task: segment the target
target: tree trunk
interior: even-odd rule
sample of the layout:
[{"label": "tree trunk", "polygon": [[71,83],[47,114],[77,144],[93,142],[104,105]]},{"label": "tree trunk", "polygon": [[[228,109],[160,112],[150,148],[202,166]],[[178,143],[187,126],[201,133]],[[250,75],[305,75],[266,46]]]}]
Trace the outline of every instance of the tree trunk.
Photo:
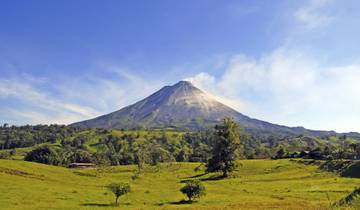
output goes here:
[{"label": "tree trunk", "polygon": [[188,195],[187,198],[188,196],[188,201],[191,202],[192,200],[191,196]]},{"label": "tree trunk", "polygon": [[115,203],[117,207],[118,205],[118,198],[120,197],[116,197],[116,202]]},{"label": "tree trunk", "polygon": [[228,175],[228,172],[226,171],[227,170],[223,171],[223,176],[225,179]]}]

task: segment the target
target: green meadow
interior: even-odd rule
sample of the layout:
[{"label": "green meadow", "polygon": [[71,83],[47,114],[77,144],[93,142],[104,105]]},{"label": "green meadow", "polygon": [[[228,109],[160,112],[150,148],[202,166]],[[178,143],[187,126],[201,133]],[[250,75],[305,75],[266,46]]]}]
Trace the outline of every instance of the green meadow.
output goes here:
[{"label": "green meadow", "polygon": [[[335,174],[318,170],[317,166],[300,164],[290,160],[247,160],[239,161],[240,167],[226,179],[218,179],[219,173],[204,174],[204,167],[199,163],[169,163],[151,167],[146,167],[139,177],[134,178],[135,166],[104,167],[96,169],[73,169],[15,160],[0,160],[0,209],[7,210],[44,210],[55,209],[59,210],[80,209],[176,209],[330,209],[332,204],[349,194],[354,188],[360,186],[360,179],[339,177]],[[183,186],[183,182],[190,179],[201,179],[206,188],[206,195],[198,201],[191,204],[180,202],[187,198],[178,191]],[[105,186],[114,182],[128,182],[131,186],[131,193],[119,198],[120,206],[113,206],[114,198],[113,194],[107,190]],[[355,200],[352,207],[345,207],[342,209],[360,209],[359,201]]]}]

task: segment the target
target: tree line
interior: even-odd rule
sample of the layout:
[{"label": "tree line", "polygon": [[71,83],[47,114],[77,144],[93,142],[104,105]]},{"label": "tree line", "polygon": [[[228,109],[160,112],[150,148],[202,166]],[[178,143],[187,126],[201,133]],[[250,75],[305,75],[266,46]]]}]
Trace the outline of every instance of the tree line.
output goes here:
[{"label": "tree line", "polygon": [[[219,132],[220,126],[204,131],[190,132],[146,131],[123,132],[115,133],[111,130],[101,129],[82,129],[74,127],[61,125],[10,126],[6,125],[0,126],[0,158],[7,159],[17,154],[16,148],[35,148],[26,154],[25,160],[34,161],[49,164],[66,166],[72,162],[93,163],[101,165],[117,165],[138,164],[141,168],[142,164],[156,165],[160,162],[207,162],[211,157],[211,149],[218,147],[215,132]],[[266,137],[247,134],[238,124],[240,143],[241,152],[236,153],[237,158],[247,159],[260,158],[303,158],[326,159],[360,159],[360,143],[343,136],[318,138],[306,136],[278,136],[270,135]]]}]

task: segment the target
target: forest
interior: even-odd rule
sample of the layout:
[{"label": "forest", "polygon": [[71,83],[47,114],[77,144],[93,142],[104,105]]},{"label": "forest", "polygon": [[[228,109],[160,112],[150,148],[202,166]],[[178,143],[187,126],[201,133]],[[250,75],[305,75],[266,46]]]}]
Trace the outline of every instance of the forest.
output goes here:
[{"label": "forest", "polygon": [[[210,152],[214,145],[214,129],[198,131],[178,131],[171,129],[136,130],[83,129],[70,126],[60,125],[11,126],[4,124],[0,129],[0,159],[21,159],[53,165],[67,166],[71,163],[77,162],[82,163],[94,163],[98,165],[123,165],[138,164],[142,161],[148,164],[155,165],[161,162],[206,162],[210,157]],[[360,143],[355,139],[342,135],[325,136],[321,138],[301,135],[297,136],[278,136],[274,135],[262,136],[254,136],[240,128],[240,149],[237,153],[238,159],[270,159],[293,158],[304,158],[324,160],[341,159],[360,159]]]}]

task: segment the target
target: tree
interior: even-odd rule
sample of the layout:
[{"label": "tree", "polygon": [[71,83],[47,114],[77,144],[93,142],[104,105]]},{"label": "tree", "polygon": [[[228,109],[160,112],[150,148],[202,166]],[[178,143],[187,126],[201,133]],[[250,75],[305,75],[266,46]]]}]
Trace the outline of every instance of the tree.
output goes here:
[{"label": "tree", "polygon": [[286,156],[286,152],[283,147],[280,147],[278,151],[277,150],[275,158],[278,159],[284,158]]},{"label": "tree", "polygon": [[320,147],[318,147],[315,149],[310,151],[309,154],[309,158],[312,159],[322,159],[323,157],[322,152]]},{"label": "tree", "polygon": [[213,135],[214,139],[214,145],[212,151],[212,158],[208,161],[207,166],[207,172],[223,171],[223,177],[227,177],[229,172],[232,172],[236,167],[236,159],[237,153],[240,148],[240,128],[238,124],[231,118],[224,118],[221,124],[215,126],[215,131]]},{"label": "tree", "polygon": [[36,162],[41,163],[52,165],[61,165],[62,163],[62,161],[58,153],[53,147],[47,146],[43,146],[35,149],[30,152],[25,156],[25,160],[28,161]]},{"label": "tree", "polygon": [[170,152],[164,148],[161,144],[157,143],[155,139],[146,139],[148,140],[139,146],[135,156],[135,161],[138,166],[139,171],[143,168],[145,164],[149,164],[153,166],[157,165],[161,162],[169,162],[174,161],[174,158]]},{"label": "tree", "polygon": [[126,194],[130,192],[130,185],[126,183],[113,183],[108,186],[108,188],[109,190],[114,193],[116,199],[115,200],[115,204],[118,205],[118,201],[119,197]]},{"label": "tree", "polygon": [[15,156],[16,154],[16,149],[15,148],[11,150],[9,154],[12,156]]},{"label": "tree", "polygon": [[205,195],[206,193],[205,187],[203,185],[199,180],[191,180],[187,182],[186,181],[186,185],[180,189],[181,192],[187,196],[190,202],[194,201],[192,200],[200,197]]},{"label": "tree", "polygon": [[360,159],[360,143],[358,143],[356,147],[356,158],[354,159]]},{"label": "tree", "polygon": [[69,159],[71,162],[84,163],[91,163],[93,162],[93,158],[91,154],[91,153],[88,152],[84,150],[75,150],[71,155],[69,158]]}]

